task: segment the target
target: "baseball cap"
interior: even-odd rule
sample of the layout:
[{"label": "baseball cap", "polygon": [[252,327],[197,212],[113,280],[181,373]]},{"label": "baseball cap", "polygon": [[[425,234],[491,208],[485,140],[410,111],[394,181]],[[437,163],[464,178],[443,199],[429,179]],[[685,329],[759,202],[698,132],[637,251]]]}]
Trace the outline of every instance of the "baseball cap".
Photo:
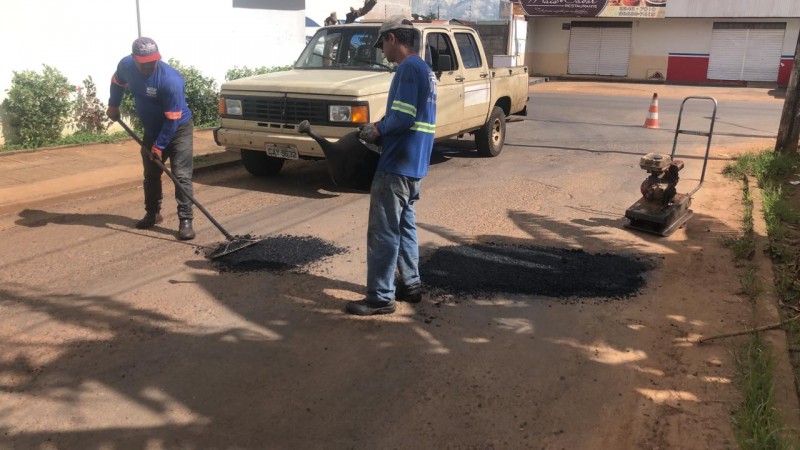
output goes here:
[{"label": "baseball cap", "polygon": [[381,26],[379,30],[378,38],[374,44],[374,47],[382,49],[383,45],[382,36],[387,32],[398,29],[413,29],[413,23],[402,15],[395,15],[386,20]]},{"label": "baseball cap", "polygon": [[155,61],[161,59],[157,44],[154,40],[148,37],[140,37],[133,42],[132,47],[132,57],[139,63],[145,63]]}]

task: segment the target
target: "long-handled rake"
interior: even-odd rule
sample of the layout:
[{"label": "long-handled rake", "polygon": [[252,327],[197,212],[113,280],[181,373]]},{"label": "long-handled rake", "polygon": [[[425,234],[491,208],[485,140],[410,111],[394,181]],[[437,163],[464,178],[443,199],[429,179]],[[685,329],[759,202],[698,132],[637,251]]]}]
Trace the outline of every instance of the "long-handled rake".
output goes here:
[{"label": "long-handled rake", "polygon": [[[154,158],[153,162],[159,166],[169,177],[173,182],[176,188],[192,202],[216,227],[222,234],[226,237],[227,241],[224,245],[220,244],[216,249],[205,257],[212,260],[256,244],[262,240],[234,236],[227,231],[199,202],[182,187],[174,174],[166,167],[162,161]],[[117,121],[133,139],[140,145],[142,154],[146,157],[149,158],[142,139],[126,124],[121,120]]]}]

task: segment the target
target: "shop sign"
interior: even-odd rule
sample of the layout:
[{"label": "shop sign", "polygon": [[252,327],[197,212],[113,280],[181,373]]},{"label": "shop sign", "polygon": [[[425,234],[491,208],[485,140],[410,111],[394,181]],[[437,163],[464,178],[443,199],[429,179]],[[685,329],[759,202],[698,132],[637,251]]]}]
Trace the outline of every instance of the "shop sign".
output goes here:
[{"label": "shop sign", "polygon": [[666,0],[521,0],[521,4],[527,15],[532,16],[586,17],[611,17],[634,18],[665,18]]}]

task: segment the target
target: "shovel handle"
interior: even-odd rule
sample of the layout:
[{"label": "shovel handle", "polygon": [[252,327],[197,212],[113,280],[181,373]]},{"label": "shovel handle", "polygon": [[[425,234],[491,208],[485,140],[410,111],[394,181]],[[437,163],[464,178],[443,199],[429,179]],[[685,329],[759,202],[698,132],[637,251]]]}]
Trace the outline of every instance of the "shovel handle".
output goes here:
[{"label": "shovel handle", "polygon": [[140,146],[140,151],[143,157],[149,158],[170,177],[176,188],[194,204],[225,236],[228,240],[232,241],[236,239],[218,222],[214,218],[196,199],[183,188],[177,178],[164,164],[160,159],[150,157],[145,148],[144,143],[140,137],[125,123],[121,119],[117,121],[124,129]]}]

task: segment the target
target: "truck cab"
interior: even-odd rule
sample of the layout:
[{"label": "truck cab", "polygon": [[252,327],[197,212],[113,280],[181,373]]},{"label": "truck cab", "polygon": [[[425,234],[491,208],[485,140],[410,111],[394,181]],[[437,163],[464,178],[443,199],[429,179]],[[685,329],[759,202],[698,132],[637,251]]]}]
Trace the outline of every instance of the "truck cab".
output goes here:
[{"label": "truck cab", "polygon": [[[372,46],[377,39],[380,23],[356,23],[321,28],[309,42],[290,71],[266,74],[224,83],[221,88],[220,101],[221,126],[214,133],[217,144],[240,150],[245,168],[255,176],[277,175],[286,159],[323,159],[324,153],[316,142],[296,130],[299,123],[307,119],[318,134],[334,141],[363,125],[380,120],[385,114],[389,88],[396,66],[386,60],[381,50]],[[524,112],[527,101],[527,67],[505,68],[500,72],[489,69],[479,35],[470,26],[417,23],[416,51],[430,65],[438,80],[437,120],[435,139],[439,140],[470,133],[475,134],[478,152],[487,156],[496,156],[502,148],[505,132],[505,116]]]}]

